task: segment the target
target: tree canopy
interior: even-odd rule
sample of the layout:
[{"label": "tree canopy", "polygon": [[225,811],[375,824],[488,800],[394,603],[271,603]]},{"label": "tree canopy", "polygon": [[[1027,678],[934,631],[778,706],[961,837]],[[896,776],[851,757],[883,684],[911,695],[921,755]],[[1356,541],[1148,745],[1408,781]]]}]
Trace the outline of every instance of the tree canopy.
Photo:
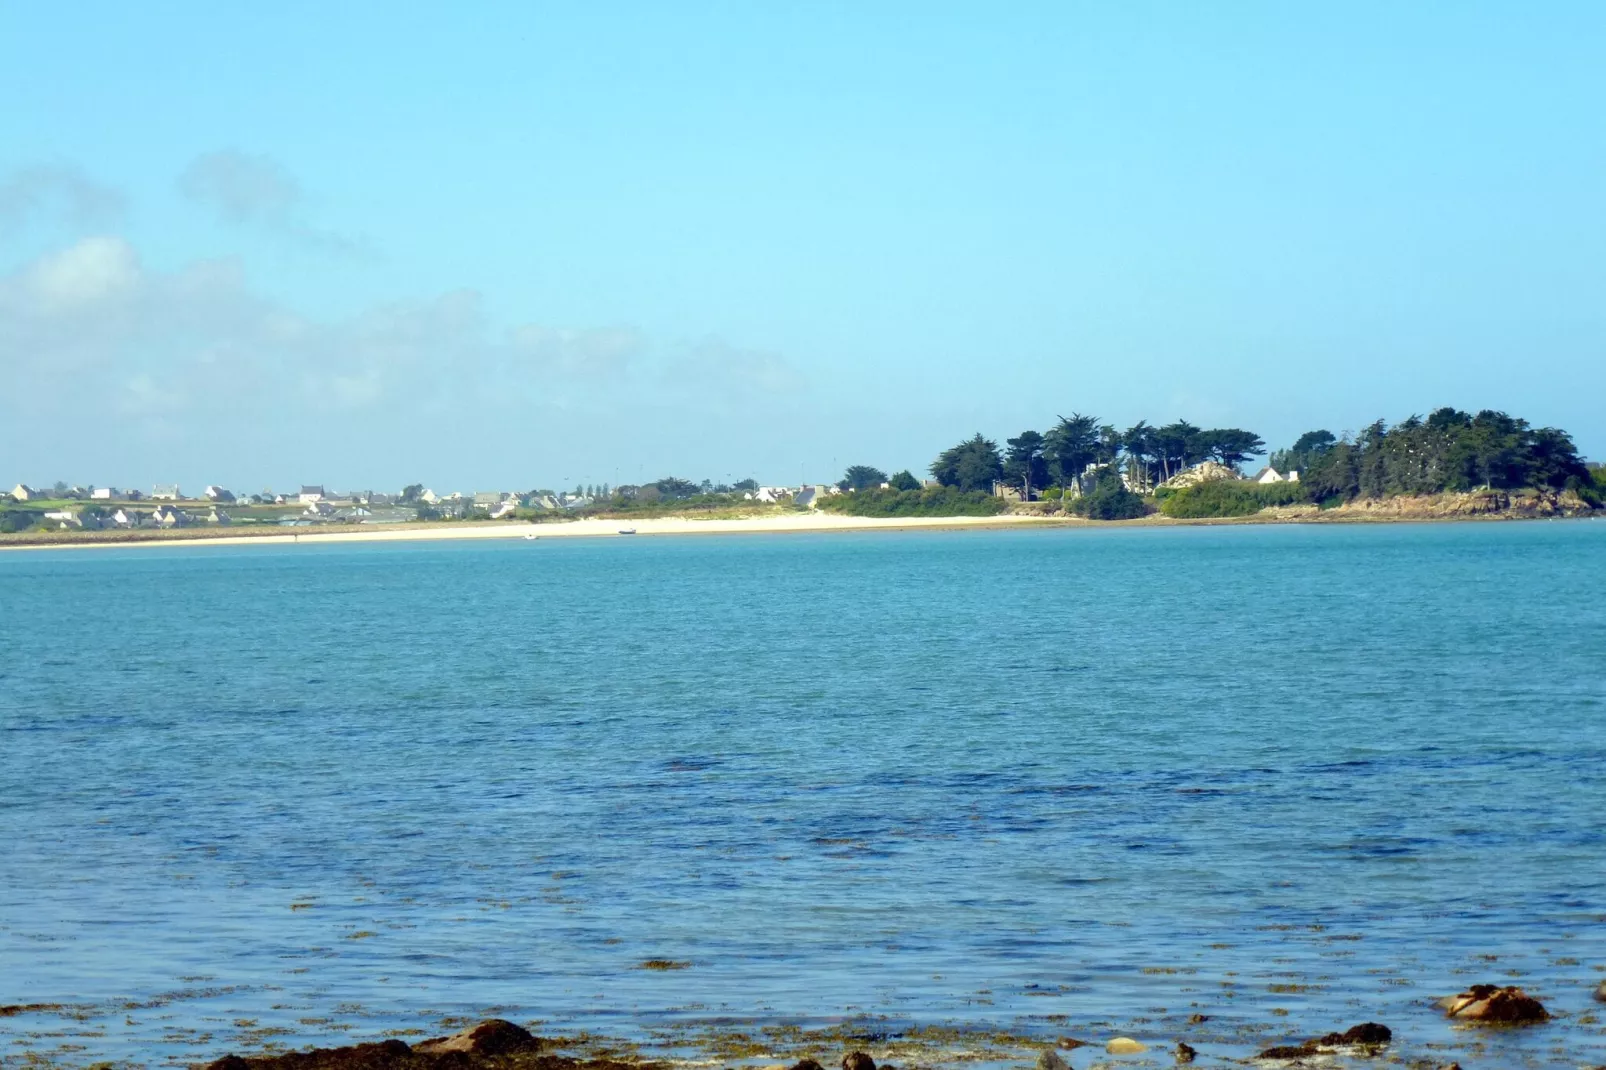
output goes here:
[{"label": "tree canopy", "polygon": [[1495,410],[1484,410],[1474,415],[1443,407],[1424,420],[1414,415],[1391,429],[1380,419],[1363,430],[1352,442],[1339,440],[1316,453],[1300,478],[1317,500],[1428,494],[1479,489],[1547,488],[1555,490],[1588,488],[1592,478],[1569,435],[1556,428],[1531,428],[1526,421]]},{"label": "tree canopy", "polygon": [[674,500],[691,497],[704,492],[701,486],[688,480],[672,476],[667,476],[656,481],[651,485],[661,498]]},{"label": "tree canopy", "polygon": [[847,468],[844,477],[838,484],[839,488],[846,491],[855,491],[879,487],[888,481],[887,473],[877,468],[866,465],[854,465]]},{"label": "tree canopy", "polygon": [[1098,455],[1101,443],[1099,422],[1096,417],[1074,413],[1068,418],[1062,416],[1044,437],[1043,450],[1049,472],[1060,488],[1067,488],[1074,484],[1081,490],[1081,479],[1088,466],[1093,463]]},{"label": "tree canopy", "polygon": [[1303,433],[1290,448],[1272,453],[1267,462],[1280,473],[1303,472],[1310,468],[1320,456],[1338,442],[1336,437],[1328,430],[1316,430]]},{"label": "tree canopy", "polygon": [[1235,467],[1251,456],[1265,453],[1265,443],[1259,436],[1251,432],[1235,428],[1225,428],[1199,432],[1194,446],[1208,458],[1212,458],[1229,467]]},{"label": "tree canopy", "polygon": [[940,484],[964,491],[992,491],[993,483],[1002,477],[1003,465],[996,443],[977,433],[971,438],[962,442],[940,454],[930,467],[931,474]]},{"label": "tree canopy", "polygon": [[1036,431],[1027,430],[1016,437],[1007,440],[1007,450],[1004,461],[1004,475],[1006,479],[1021,486],[1023,500],[1031,500],[1033,488],[1046,486],[1048,481],[1048,467],[1043,455],[1044,436]]}]

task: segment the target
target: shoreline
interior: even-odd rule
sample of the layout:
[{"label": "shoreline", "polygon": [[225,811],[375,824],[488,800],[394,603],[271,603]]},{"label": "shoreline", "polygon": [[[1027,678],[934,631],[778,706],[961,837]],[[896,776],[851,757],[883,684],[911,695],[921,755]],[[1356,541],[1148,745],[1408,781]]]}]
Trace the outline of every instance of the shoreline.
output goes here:
[{"label": "shoreline", "polygon": [[[1234,999],[1235,993],[1189,1000],[1181,990],[1143,1016],[1110,1015],[1097,1006],[1067,1013],[956,1020],[905,1009],[824,1014],[620,1016],[601,1031],[513,1006],[378,1016],[360,1004],[346,1004],[340,1012],[302,1008],[297,1026],[252,1016],[204,1029],[179,1029],[113,1059],[85,1060],[88,1048],[68,1041],[105,1037],[101,1010],[92,1004],[36,1004],[0,1007],[0,1021],[10,1018],[23,1028],[0,1028],[0,1038],[12,1039],[11,1055],[33,1067],[188,1066],[195,1070],[468,1070],[707,1070],[823,1070],[840,1066],[857,1070],[1006,1070],[1036,1065],[1037,1070],[1099,1070],[1115,1065],[1155,1066],[1204,1060],[1205,1065],[1305,1065],[1308,1058],[1330,1067],[1372,1062],[1447,1070],[1456,1058],[1507,1068],[1556,1064],[1544,1058],[1568,1051],[1570,1065],[1592,1066],[1602,1053],[1601,1039],[1560,991],[1553,1016],[1520,1023],[1463,1021],[1445,1012],[1449,1000],[1420,995],[1406,1001],[1351,1002],[1287,1009],[1287,998]],[[152,1002],[119,1002],[114,1018],[167,1003],[162,997]],[[1145,1057],[1111,1064],[1109,1055]],[[849,1061],[855,1051],[870,1056],[871,1062]]]},{"label": "shoreline", "polygon": [[266,528],[256,530],[187,528],[176,531],[144,531],[47,534],[43,537],[0,538],[0,551],[69,550],[144,547],[260,545],[265,543],[322,544],[500,539],[597,538],[636,536],[762,534],[815,534],[880,531],[1052,528],[1100,529],[1259,525],[1432,524],[1443,523],[1594,519],[1588,515],[1529,515],[1509,513],[1415,515],[1411,513],[1342,508],[1325,512],[1263,513],[1240,517],[1172,518],[1156,514],[1132,520],[1098,521],[1075,517],[1014,513],[986,516],[874,518],[824,512],[702,519],[689,516],[645,518],[596,518],[538,523],[487,521],[342,527],[333,530]]}]

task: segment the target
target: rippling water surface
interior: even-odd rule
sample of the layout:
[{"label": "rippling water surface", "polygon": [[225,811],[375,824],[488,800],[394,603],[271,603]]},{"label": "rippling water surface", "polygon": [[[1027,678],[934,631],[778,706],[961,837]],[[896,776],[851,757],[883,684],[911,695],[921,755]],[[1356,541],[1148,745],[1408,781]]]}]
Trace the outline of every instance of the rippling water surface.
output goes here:
[{"label": "rippling water surface", "polygon": [[[227,1050],[435,1026],[444,1016],[486,1013],[637,1038],[653,1025],[725,1019],[822,1024],[857,1016],[1008,1027],[1031,1034],[1128,1032],[1171,1040],[1197,1012],[1196,1046],[1231,1054],[1372,1019],[1393,1025],[1406,1052],[1471,1051],[1478,1066],[1606,1063],[1605,1007],[1589,1001],[1606,955],[1606,523],[1273,527],[616,539],[467,544],[127,548],[0,555],[0,1004],[67,1004],[0,1018],[0,1060],[52,1049],[74,1059],[194,1060]],[[1521,982],[1561,1015],[1551,1026],[1495,1033],[1445,1029],[1430,1000],[1474,981]]]}]

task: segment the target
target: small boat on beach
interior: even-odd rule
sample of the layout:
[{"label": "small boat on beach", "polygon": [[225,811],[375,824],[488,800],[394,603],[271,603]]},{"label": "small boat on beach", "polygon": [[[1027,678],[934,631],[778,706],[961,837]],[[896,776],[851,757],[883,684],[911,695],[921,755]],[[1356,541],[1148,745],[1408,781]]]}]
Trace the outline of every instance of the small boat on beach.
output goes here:
[{"label": "small boat on beach", "polygon": [[539,534],[535,533],[528,533],[522,536],[527,541],[533,541],[540,538]]},{"label": "small boat on beach", "polygon": [[636,529],[633,527],[619,529],[618,534],[623,535],[632,535],[636,534]]}]

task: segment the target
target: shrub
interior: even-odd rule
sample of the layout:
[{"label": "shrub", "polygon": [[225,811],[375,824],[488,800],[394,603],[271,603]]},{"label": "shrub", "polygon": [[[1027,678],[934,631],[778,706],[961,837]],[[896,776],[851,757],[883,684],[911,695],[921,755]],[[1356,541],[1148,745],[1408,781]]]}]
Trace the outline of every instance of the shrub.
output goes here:
[{"label": "shrub", "polygon": [[1091,519],[1108,521],[1134,519],[1145,516],[1147,509],[1141,496],[1127,489],[1117,473],[1105,469],[1100,475],[1092,490],[1072,502],[1069,508],[1074,514]]},{"label": "shrub", "polygon": [[822,510],[854,516],[875,517],[989,516],[1001,513],[1007,507],[1004,500],[979,491],[966,492],[953,487],[941,486],[917,490],[871,489],[832,496],[818,502]]},{"label": "shrub", "polygon": [[1184,519],[1245,516],[1252,515],[1268,507],[1288,505],[1306,501],[1308,497],[1302,485],[1295,483],[1260,484],[1233,480],[1219,480],[1174,490],[1159,498],[1160,511],[1168,517]]}]

